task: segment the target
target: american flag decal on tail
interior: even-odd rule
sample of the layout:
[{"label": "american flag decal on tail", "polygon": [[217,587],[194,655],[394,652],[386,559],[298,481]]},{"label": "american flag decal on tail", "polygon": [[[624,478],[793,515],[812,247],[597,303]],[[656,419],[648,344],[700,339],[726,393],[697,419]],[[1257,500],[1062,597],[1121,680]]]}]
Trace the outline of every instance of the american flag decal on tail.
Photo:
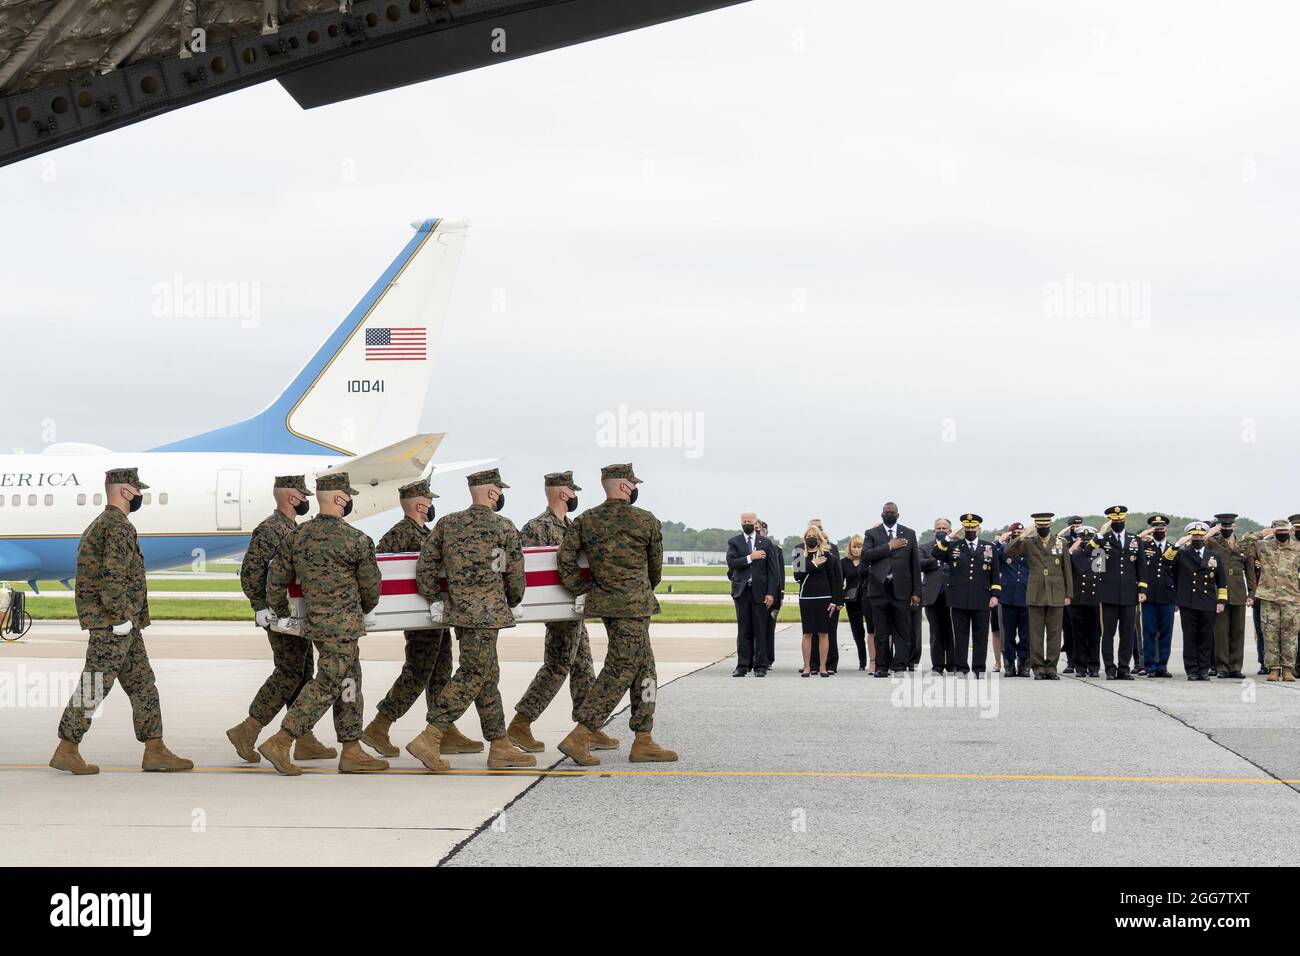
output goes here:
[{"label": "american flag decal on tail", "polygon": [[422,327],[408,328],[365,328],[365,361],[425,361],[427,356],[426,329]]}]

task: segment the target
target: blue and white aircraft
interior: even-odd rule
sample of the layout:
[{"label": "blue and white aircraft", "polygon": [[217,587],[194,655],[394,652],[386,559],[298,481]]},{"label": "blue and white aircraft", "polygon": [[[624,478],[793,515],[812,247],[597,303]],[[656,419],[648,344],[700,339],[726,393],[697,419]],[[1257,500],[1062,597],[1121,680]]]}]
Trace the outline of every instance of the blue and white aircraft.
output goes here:
[{"label": "blue and white aircraft", "polygon": [[430,465],[443,434],[419,434],[418,420],[426,398],[455,275],[467,232],[465,222],[433,219],[413,224],[416,235],[274,402],[253,418],[142,452],[120,454],[95,445],[63,443],[48,446],[41,454],[0,456],[0,581],[69,580],[74,574],[79,536],[104,506],[103,472],[117,466],[136,466],[148,488],[143,506],[133,517],[148,570],[155,570],[230,556],[246,549],[252,528],[273,509],[272,480],[276,475],[305,473],[309,478],[334,469],[346,470],[358,490],[350,521],[395,508],[397,486],[413,480],[471,468],[495,459]]}]

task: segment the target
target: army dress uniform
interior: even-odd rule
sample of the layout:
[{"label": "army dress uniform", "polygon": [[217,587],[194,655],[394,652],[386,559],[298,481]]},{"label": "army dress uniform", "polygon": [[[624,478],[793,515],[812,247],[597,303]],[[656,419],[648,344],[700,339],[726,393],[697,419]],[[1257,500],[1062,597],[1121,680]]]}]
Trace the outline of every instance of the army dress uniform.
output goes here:
[{"label": "army dress uniform", "polygon": [[1028,602],[1031,656],[1030,665],[1036,679],[1059,679],[1057,672],[1061,643],[1063,611],[1073,594],[1071,568],[1064,549],[1050,535],[1051,513],[1034,513],[1035,533],[1023,535],[1007,545],[1006,555],[1011,558],[1024,557],[1030,565],[1026,596]]},{"label": "army dress uniform", "polygon": [[[530,725],[538,719],[556,696],[567,677],[569,681],[573,720],[578,721],[577,710],[596,679],[588,634],[583,620],[547,622],[545,627],[544,662],[515,707],[517,716],[511,727],[518,727],[517,721]],[[526,523],[521,532],[521,543],[524,548],[560,547],[573,522],[567,515],[558,516],[549,508]],[[544,477],[545,486],[569,488],[576,493],[582,489],[573,482],[572,472],[549,473]],[[515,736],[514,731],[508,728],[512,741],[523,749],[530,750],[539,745],[532,737]]]},{"label": "army dress uniform", "polygon": [[[406,749],[436,772],[450,768],[439,756],[443,736],[471,705],[475,705],[484,737],[492,743],[487,761],[490,769],[535,765],[535,759],[509,746],[499,686],[498,631],[516,625],[512,609],[524,599],[525,575],[519,533],[512,522],[481,503],[439,519],[424,544],[416,567],[417,592],[432,602],[445,601],[445,621],[454,627],[459,646],[459,666],[428,707],[426,730]],[[469,487],[492,485],[499,490],[507,488],[496,468],[468,475]],[[440,581],[446,580],[446,598],[441,597]]]},{"label": "army dress uniform", "polygon": [[[58,736],[61,742],[49,766],[79,774],[94,774],[98,767],[84,763],[76,749],[90,728],[93,714],[119,681],[130,699],[135,737],[146,745],[143,770],[190,770],[194,764],[169,752],[162,743],[163,727],[157,685],[141,633],[150,623],[144,560],[133,524],[122,510],[110,502],[83,533],[76,552],[75,605],[80,626],[89,632],[85,666],[59,721]],[[127,484],[141,493],[149,487],[138,479],[137,468],[119,468],[106,471],[105,486]],[[130,624],[125,634],[114,633]]]},{"label": "army dress uniform", "polygon": [[1187,527],[1194,539],[1183,548],[1169,546],[1162,557],[1171,567],[1176,589],[1175,599],[1179,609],[1183,641],[1184,666],[1188,680],[1208,680],[1213,664],[1213,627],[1217,609],[1228,599],[1227,582],[1225,567],[1203,538],[1208,526],[1200,522],[1194,522]]},{"label": "army dress uniform", "polygon": [[[291,704],[280,728],[295,740],[308,732],[331,706],[336,737],[344,745],[360,740],[364,702],[358,640],[365,634],[365,617],[379,604],[381,578],[371,538],[339,517],[320,513],[285,538],[271,566],[267,583],[267,599],[277,617],[290,617],[288,588],[296,579],[301,589],[304,607],[303,635],[315,645],[319,656],[315,675]],[[318,496],[335,490],[353,496],[359,493],[350,487],[347,472],[332,472],[319,477],[315,485]]]},{"label": "army dress uniform", "polygon": [[1264,667],[1269,671],[1269,681],[1294,679],[1297,633],[1300,629],[1300,543],[1292,532],[1292,523],[1280,519],[1273,522],[1273,529],[1290,535],[1285,543],[1253,533],[1243,539],[1247,555],[1259,565],[1255,597],[1261,605],[1261,622],[1264,644]]},{"label": "army dress uniform", "polygon": [[[949,566],[945,588],[945,595],[951,617],[955,651],[953,663],[957,671],[963,674],[973,672],[978,679],[986,669],[991,603],[1001,592],[999,564],[992,543],[978,538],[970,540],[950,537],[945,541],[936,541],[933,554],[936,560]],[[978,515],[966,514],[961,517],[963,529],[976,532],[983,521]],[[968,646],[971,654],[968,664]]]},{"label": "army dress uniform", "polygon": [[[1102,639],[1101,654],[1108,679],[1131,680],[1130,662],[1134,660],[1137,643],[1137,623],[1141,549],[1139,538],[1123,526],[1127,519],[1127,506],[1111,506],[1105,513],[1112,526],[1090,542],[1090,548],[1101,551],[1105,559],[1100,581],[1102,624]],[[1116,635],[1118,631],[1118,662],[1116,656]],[[1113,527],[1117,523],[1122,525],[1118,531]]]},{"label": "army dress uniform", "polygon": [[1073,585],[1072,602],[1065,612],[1072,624],[1074,673],[1080,677],[1099,677],[1101,670],[1101,640],[1102,626],[1101,593],[1101,569],[1104,565],[1104,555],[1085,544],[1069,552]]},{"label": "army dress uniform", "polygon": [[[637,507],[629,500],[612,497],[579,515],[565,536],[557,558],[562,585],[582,602],[585,615],[601,617],[607,632],[608,646],[603,666],[577,712],[578,725],[559,746],[560,751],[584,766],[600,763],[589,751],[590,730],[603,727],[625,693],[630,696],[630,727],[636,736],[628,759],[635,761],[676,760],[676,754],[659,747],[651,737],[657,697],[657,672],[649,635],[649,620],[660,608],[654,592],[662,576],[662,529],[659,521],[651,512]],[[601,473],[601,481],[616,480],[638,485],[631,463],[606,466]],[[587,556],[590,578],[584,578],[577,559],[581,551]]]},{"label": "army dress uniform", "polygon": [[[1251,600],[1255,586],[1255,567],[1236,534],[1221,534],[1207,538],[1207,546],[1214,552],[1225,569],[1228,587],[1228,599],[1223,613],[1216,616],[1214,627],[1214,665],[1219,677],[1243,678],[1247,607]],[[1238,515],[1225,513],[1214,516],[1221,528],[1232,527]]]}]

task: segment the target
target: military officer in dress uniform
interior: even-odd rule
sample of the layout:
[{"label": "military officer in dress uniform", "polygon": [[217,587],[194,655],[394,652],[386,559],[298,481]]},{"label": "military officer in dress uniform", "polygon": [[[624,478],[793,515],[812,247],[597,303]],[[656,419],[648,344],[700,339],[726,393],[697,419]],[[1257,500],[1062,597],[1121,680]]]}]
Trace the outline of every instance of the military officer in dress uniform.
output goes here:
[{"label": "military officer in dress uniform", "polygon": [[315,643],[319,656],[316,673],[288,708],[280,729],[257,749],[283,775],[299,775],[303,770],[291,761],[291,745],[314,727],[326,710],[333,708],[334,729],[342,748],[338,767],[341,774],[387,770],[388,762],[373,757],[361,748],[363,703],[359,640],[376,620],[372,614],[380,598],[381,578],[371,538],[343,520],[352,510],[352,497],[360,493],[350,485],[348,473],[339,471],[318,476],[316,483],[319,514],[284,538],[269,570],[266,591],[269,606],[278,619],[290,617],[288,589],[296,580],[301,589],[304,607],[303,636]]},{"label": "military officer in dress uniform", "polygon": [[[1063,673],[1070,674],[1076,672],[1073,624],[1074,615],[1067,611],[1062,614],[1062,652],[1065,656],[1066,662]],[[1072,546],[1078,540],[1079,530],[1083,523],[1083,516],[1073,515],[1068,518],[1065,526],[1057,536],[1057,540],[1064,553],[1069,553]]]},{"label": "military officer in dress uniform", "polygon": [[[401,672],[388,693],[378,706],[376,716],[363,730],[361,741],[385,757],[397,757],[400,750],[390,741],[389,730],[393,723],[407,713],[422,691],[429,706],[451,677],[452,669],[451,633],[446,627],[405,632],[404,664]],[[384,554],[419,553],[430,532],[426,524],[436,516],[432,499],[440,497],[430,489],[427,479],[404,484],[398,491],[399,503],[404,515],[379,541],[377,551]],[[444,735],[440,745],[440,753],[462,754],[483,752],[483,741],[468,739],[452,723]]]},{"label": "military officer in dress uniform", "polygon": [[1171,651],[1176,602],[1176,589],[1172,574],[1172,566],[1163,561],[1163,554],[1167,547],[1167,528],[1170,520],[1162,514],[1152,514],[1148,519],[1149,528],[1138,536],[1142,539],[1141,574],[1139,582],[1139,599],[1142,609],[1143,658],[1148,678],[1172,678],[1167,668]]},{"label": "military officer in dress uniform", "polygon": [[[1137,638],[1137,621],[1140,544],[1137,536],[1126,529],[1127,507],[1116,505],[1105,511],[1110,528],[1088,543],[1090,547],[1101,552],[1105,560],[1101,573],[1100,590],[1102,606],[1102,656],[1108,680],[1134,680],[1130,669]],[[1116,658],[1115,635],[1118,630],[1118,664]]]},{"label": "military officer in dress uniform", "polygon": [[[545,745],[532,736],[531,725],[551,703],[567,677],[569,682],[573,719],[577,720],[577,711],[595,678],[588,634],[583,620],[548,622],[545,627],[544,662],[515,708],[516,714],[507,728],[507,735],[513,744],[528,752],[541,752]],[[544,475],[544,486],[548,508],[523,526],[521,537],[523,547],[559,547],[572,524],[569,514],[577,510],[579,487],[574,482],[571,470]],[[593,731],[590,750],[616,749],[620,742],[600,731]]]},{"label": "military officer in dress uniform", "polygon": [[1162,560],[1171,565],[1183,636],[1183,652],[1185,669],[1188,681],[1209,681],[1213,663],[1213,630],[1215,616],[1222,613],[1228,596],[1226,572],[1221,561],[1205,542],[1209,527],[1204,522],[1194,521],[1185,526],[1185,535],[1177,544],[1166,549]]},{"label": "military officer in dress uniform", "polygon": [[1224,613],[1217,615],[1214,623],[1215,671],[1219,678],[1243,678],[1244,654],[1247,609],[1254,604],[1255,574],[1254,560],[1248,558],[1234,532],[1234,526],[1237,515],[1232,513],[1220,513],[1215,516],[1215,523],[1206,537],[1206,544],[1217,556],[1227,575],[1228,599]]},{"label": "military officer in dress uniform", "polygon": [[78,775],[97,774],[98,766],[84,762],[78,747],[91,725],[91,717],[117,681],[121,683],[130,700],[136,738],[144,744],[143,771],[184,771],[193,769],[193,763],[170,752],[163,742],[159,694],[141,633],[150,623],[144,561],[129,515],[140,508],[147,485],[140,481],[135,467],[109,469],[105,476],[106,507],[82,534],[77,550],[77,571],[75,579],[75,601],[79,624],[90,633],[84,668],[58,726],[59,743],[48,765]]},{"label": "military officer in dress uniform", "polygon": [[[273,671],[255,695],[244,721],[225,732],[241,759],[251,763],[261,762],[256,748],[258,734],[284,707],[291,703],[313,676],[314,668],[311,642],[301,635],[281,633],[272,629],[276,619],[267,602],[266,583],[270,565],[284,539],[297,528],[296,518],[307,515],[311,493],[307,488],[304,474],[275,477],[272,490],[277,509],[255,528],[241,564],[240,584],[255,613],[255,624],[265,629],[272,652]],[[295,741],[294,756],[297,760],[332,759],[338,755],[335,748],[325,746],[309,730]]]},{"label": "military officer in dress uniform", "polygon": [[[417,591],[431,603],[430,621],[453,625],[460,648],[459,667],[429,705],[426,729],[405,747],[408,753],[434,772],[446,772],[451,766],[441,758],[443,741],[454,722],[473,704],[476,708],[484,736],[490,741],[487,763],[489,770],[536,766],[536,758],[514,746],[508,739],[499,687],[498,630],[515,626],[513,609],[522,601],[526,582],[519,532],[510,520],[500,515],[508,486],[495,467],[466,476],[472,503],[468,509],[440,518],[422,547],[416,570]],[[445,605],[441,595],[441,580],[447,581]]]},{"label": "military officer in dress uniform", "polygon": [[763,536],[771,540],[776,553],[777,561],[777,566],[780,570],[780,585],[777,590],[776,598],[768,618],[766,644],[766,660],[770,668],[774,662],[775,634],[777,622],[784,598],[785,578],[784,572],[785,566],[784,551],[780,544],[770,536],[767,522],[760,519],[757,524]]},{"label": "military officer in dress uniform", "polygon": [[1100,677],[1101,658],[1100,651],[1101,629],[1101,573],[1099,569],[1105,565],[1102,554],[1090,546],[1098,534],[1095,528],[1081,524],[1076,530],[1076,535],[1069,549],[1074,589],[1073,598],[1066,615],[1072,621],[1074,674],[1079,677]]},{"label": "military officer in dress uniform", "polygon": [[1023,533],[1024,525],[1014,521],[1005,532],[996,538],[995,552],[999,565],[999,581],[1002,586],[997,613],[1001,616],[1004,668],[1007,677],[1030,677],[1028,614],[1026,595],[1029,576],[1028,561],[1023,557],[1011,557],[1006,554],[1008,541],[1016,539]]},{"label": "military officer in dress uniform", "polygon": [[[958,540],[946,536],[935,543],[935,558],[949,566],[945,590],[953,624],[956,670],[962,674],[973,673],[976,680],[980,679],[986,667],[990,612],[995,611],[1001,589],[999,564],[994,553],[993,543],[979,538],[983,518],[973,512],[961,515],[962,535]],[[971,649],[968,663],[968,645]]]},{"label": "military officer in dress uniform", "polygon": [[1064,609],[1071,603],[1073,588],[1070,564],[1060,543],[1051,539],[1052,512],[1033,513],[1035,534],[1021,536],[1008,542],[1006,555],[1010,557],[1025,557],[1029,566],[1029,578],[1027,590],[1031,652],[1031,667],[1035,679],[1059,680],[1058,666]]},{"label": "military officer in dress uniform", "polygon": [[947,584],[951,564],[936,557],[938,543],[950,536],[952,528],[948,518],[936,518],[933,524],[934,542],[926,546],[919,546],[918,564],[922,575],[921,597],[925,615],[929,625],[929,633],[931,668],[934,673],[957,673],[957,663],[953,631],[954,627],[947,597]]},{"label": "military officer in dress uniform", "polygon": [[[655,661],[649,637],[649,618],[660,609],[654,591],[662,575],[662,534],[660,522],[651,512],[635,507],[640,482],[630,463],[605,466],[600,474],[606,501],[580,514],[566,534],[557,559],[562,585],[575,595],[575,609],[581,614],[602,617],[609,645],[603,667],[579,709],[577,724],[557,748],[583,767],[601,763],[590,750],[591,731],[604,725],[625,693],[630,696],[630,726],[635,736],[628,758],[633,762],[676,761],[677,754],[660,746],[652,737],[657,689]],[[578,564],[578,552],[586,552],[590,577],[585,579]]]}]

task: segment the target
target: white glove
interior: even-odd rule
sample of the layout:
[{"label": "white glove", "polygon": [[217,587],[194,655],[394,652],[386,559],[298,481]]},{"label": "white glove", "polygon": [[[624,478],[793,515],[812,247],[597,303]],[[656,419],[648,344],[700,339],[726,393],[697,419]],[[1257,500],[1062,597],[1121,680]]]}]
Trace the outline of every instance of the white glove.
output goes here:
[{"label": "white glove", "polygon": [[302,636],[303,626],[303,619],[290,617],[288,618],[277,618],[276,622],[272,625],[272,629],[277,632],[293,636]]},{"label": "white glove", "polygon": [[112,632],[115,636],[125,636],[131,633],[132,629],[132,622],[128,620],[111,628]]},{"label": "white glove", "polygon": [[584,615],[585,607],[586,595],[585,594],[575,597],[573,605],[573,609],[576,614],[580,616]]},{"label": "white glove", "polygon": [[271,627],[278,619],[276,614],[268,608],[259,610],[255,614],[255,622],[256,626],[264,628]]},{"label": "white glove", "polygon": [[364,625],[368,630],[376,628],[379,622],[377,615],[374,611],[363,614],[363,621]]},{"label": "white glove", "polygon": [[444,603],[442,600],[431,602],[429,609],[429,618],[432,623],[439,624],[445,622],[445,610]]},{"label": "white glove", "polygon": [[522,604],[514,606],[510,610],[515,621],[521,620],[524,614],[524,609]]}]

